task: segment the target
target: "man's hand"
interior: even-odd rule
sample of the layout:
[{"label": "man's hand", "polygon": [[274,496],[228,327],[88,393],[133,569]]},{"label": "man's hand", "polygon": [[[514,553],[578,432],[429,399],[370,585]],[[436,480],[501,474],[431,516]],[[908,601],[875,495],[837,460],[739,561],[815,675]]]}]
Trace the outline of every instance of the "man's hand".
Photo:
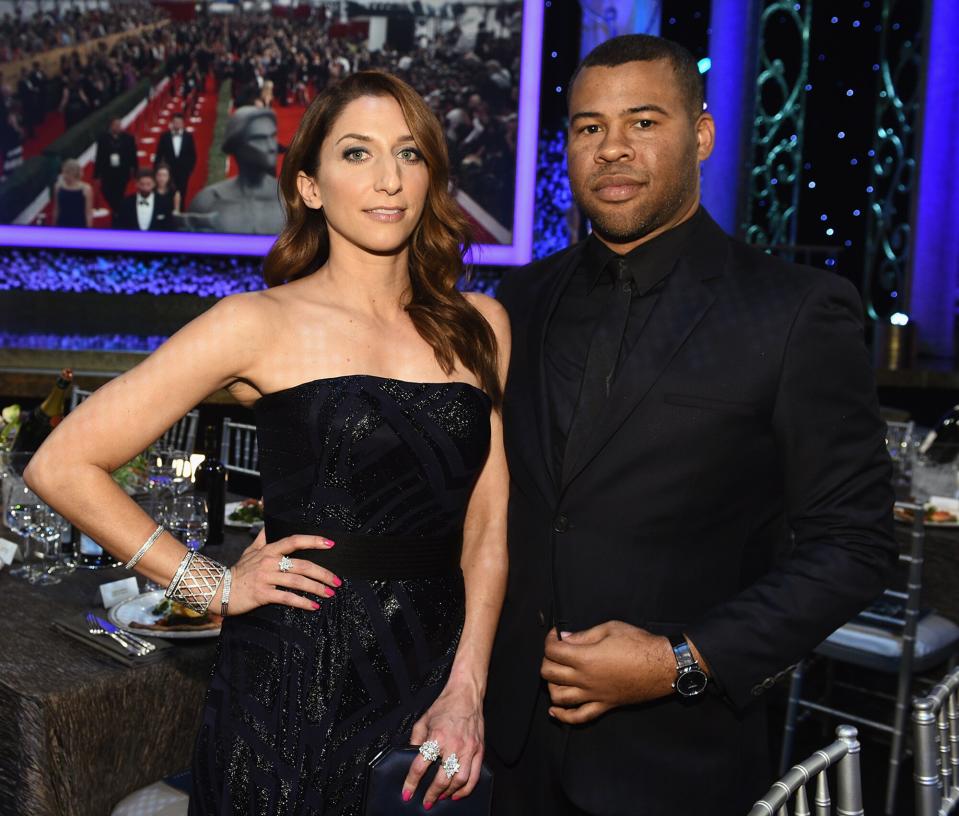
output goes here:
[{"label": "man's hand", "polygon": [[550,630],[546,638],[541,674],[547,682],[552,704],[548,713],[561,722],[572,724],[586,723],[616,707],[648,701],[670,694],[676,674],[676,662],[668,639],[620,621],[610,621],[586,630],[564,635],[559,641],[555,629]]}]

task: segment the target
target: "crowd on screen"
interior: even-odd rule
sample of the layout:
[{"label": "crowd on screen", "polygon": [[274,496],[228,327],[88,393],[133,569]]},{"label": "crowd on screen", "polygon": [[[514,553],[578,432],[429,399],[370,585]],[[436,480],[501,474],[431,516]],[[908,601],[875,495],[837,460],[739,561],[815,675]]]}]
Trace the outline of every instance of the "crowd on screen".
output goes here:
[{"label": "crowd on screen", "polygon": [[166,14],[148,3],[133,2],[104,9],[84,10],[60,9],[59,5],[39,12],[26,20],[8,13],[0,17],[0,62],[6,63],[53,49],[73,47],[107,35],[131,31],[141,26],[166,19]]},{"label": "crowd on screen", "polygon": [[305,106],[327,83],[352,72],[369,68],[393,71],[418,89],[444,125],[450,147],[453,182],[503,225],[512,224],[513,168],[515,164],[521,23],[521,2],[495,6],[469,35],[456,26],[432,40],[422,36],[402,51],[390,45],[370,52],[364,34],[343,35],[326,15],[317,12],[307,18],[288,19],[257,13],[199,17],[138,32],[90,55],[73,52],[61,58],[59,75],[49,78],[39,63],[23,71],[16,89],[7,83],[0,91],[0,145],[4,154],[31,137],[48,112],[51,97],[64,115],[64,127],[69,128],[142,79],[163,70],[169,76],[188,116],[193,112],[197,97],[211,75],[217,86],[230,79],[234,105]]}]

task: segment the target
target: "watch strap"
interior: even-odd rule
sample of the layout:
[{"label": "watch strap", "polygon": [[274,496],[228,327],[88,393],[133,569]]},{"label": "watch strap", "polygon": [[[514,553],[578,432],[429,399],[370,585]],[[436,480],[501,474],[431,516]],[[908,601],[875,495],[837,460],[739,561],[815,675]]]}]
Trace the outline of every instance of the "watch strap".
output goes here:
[{"label": "watch strap", "polygon": [[668,635],[677,664],[677,671],[690,667],[698,667],[698,664],[683,634]]}]

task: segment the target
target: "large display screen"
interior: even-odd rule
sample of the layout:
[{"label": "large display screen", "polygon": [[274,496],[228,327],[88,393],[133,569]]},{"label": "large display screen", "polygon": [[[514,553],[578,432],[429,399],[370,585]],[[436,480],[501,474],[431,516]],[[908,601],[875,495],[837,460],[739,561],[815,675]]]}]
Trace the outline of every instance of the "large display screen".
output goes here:
[{"label": "large display screen", "polygon": [[168,0],[151,4],[86,2],[54,18],[39,4],[8,26],[0,131],[0,245],[12,246],[264,256],[284,222],[276,181],[286,149],[309,102],[329,83],[350,72],[371,68],[394,72],[419,91],[442,123],[449,147],[454,195],[475,229],[474,264],[525,264],[531,256],[543,4],[537,0],[353,0],[292,5]]}]

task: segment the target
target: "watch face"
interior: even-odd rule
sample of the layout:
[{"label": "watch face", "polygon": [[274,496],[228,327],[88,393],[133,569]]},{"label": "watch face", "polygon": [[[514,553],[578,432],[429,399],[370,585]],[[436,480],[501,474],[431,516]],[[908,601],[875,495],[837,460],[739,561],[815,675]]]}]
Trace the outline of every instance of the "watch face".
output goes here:
[{"label": "watch face", "polygon": [[676,689],[682,695],[688,697],[695,696],[701,693],[705,690],[708,680],[706,674],[702,671],[698,669],[692,669],[685,672],[676,679]]}]

